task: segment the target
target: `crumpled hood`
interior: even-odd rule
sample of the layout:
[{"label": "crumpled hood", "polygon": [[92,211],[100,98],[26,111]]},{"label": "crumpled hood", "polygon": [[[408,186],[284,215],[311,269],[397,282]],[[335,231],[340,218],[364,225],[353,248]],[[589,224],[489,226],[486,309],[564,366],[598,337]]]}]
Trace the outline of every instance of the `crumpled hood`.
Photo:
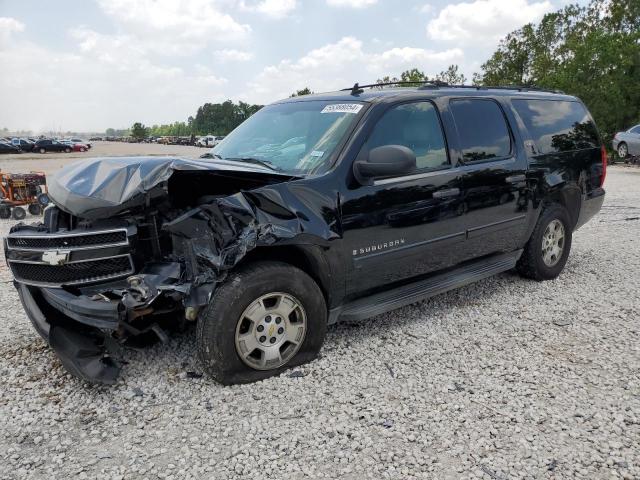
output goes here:
[{"label": "crumpled hood", "polygon": [[64,211],[85,218],[96,218],[112,216],[126,209],[144,204],[147,194],[155,187],[168,180],[176,170],[222,171],[237,172],[254,175],[276,177],[290,177],[290,175],[273,171],[260,165],[229,161],[209,160],[202,160],[174,157],[104,157],[80,161],[65,167],[48,180],[48,190],[51,200]]}]

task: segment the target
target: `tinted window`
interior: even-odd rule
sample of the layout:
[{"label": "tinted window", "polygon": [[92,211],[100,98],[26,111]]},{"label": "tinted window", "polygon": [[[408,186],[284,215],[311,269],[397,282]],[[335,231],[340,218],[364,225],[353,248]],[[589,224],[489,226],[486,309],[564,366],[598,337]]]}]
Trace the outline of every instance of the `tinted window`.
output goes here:
[{"label": "tinted window", "polygon": [[581,103],[569,101],[537,100],[513,100],[513,105],[524,123],[536,146],[537,153],[543,154],[569,151],[599,147],[598,135],[594,124],[589,114]]},{"label": "tinted window", "polygon": [[386,145],[403,145],[413,150],[416,156],[417,169],[430,169],[442,167],[449,164],[443,135],[438,115],[433,105],[429,102],[415,102],[417,103],[403,104],[390,108],[376,124],[369,138],[366,148],[371,149]]},{"label": "tinted window", "polygon": [[639,134],[640,134],[640,125],[635,127],[630,130],[630,133]]},{"label": "tinted window", "polygon": [[498,104],[491,100],[477,99],[451,100],[450,106],[458,132],[464,162],[470,162],[510,156],[511,144],[509,130],[502,111]]}]

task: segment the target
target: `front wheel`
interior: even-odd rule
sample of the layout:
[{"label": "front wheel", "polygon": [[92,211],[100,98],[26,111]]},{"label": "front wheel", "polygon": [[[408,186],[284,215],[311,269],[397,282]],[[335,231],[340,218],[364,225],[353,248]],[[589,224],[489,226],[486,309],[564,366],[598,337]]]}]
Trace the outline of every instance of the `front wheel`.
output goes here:
[{"label": "front wheel", "polygon": [[522,276],[539,281],[554,279],[561,273],[568,259],[572,241],[572,230],[567,211],[564,207],[555,204],[546,207],[542,213],[517,265],[517,269]]},{"label": "front wheel", "polygon": [[42,147],[40,148],[39,149],[39,153],[43,154],[46,153],[46,149]]},{"label": "front wheel", "polygon": [[206,310],[202,312],[198,322],[196,346],[199,358],[205,370],[216,380],[225,385],[258,381],[278,374],[287,369],[313,360],[317,355],[323,343],[326,331],[327,311],[323,295],[319,287],[306,273],[288,264],[277,262],[260,262],[230,274],[214,293]]},{"label": "front wheel", "polygon": [[64,149],[65,154],[66,153],[70,153],[71,151],[71,149],[67,147],[67,148]]}]

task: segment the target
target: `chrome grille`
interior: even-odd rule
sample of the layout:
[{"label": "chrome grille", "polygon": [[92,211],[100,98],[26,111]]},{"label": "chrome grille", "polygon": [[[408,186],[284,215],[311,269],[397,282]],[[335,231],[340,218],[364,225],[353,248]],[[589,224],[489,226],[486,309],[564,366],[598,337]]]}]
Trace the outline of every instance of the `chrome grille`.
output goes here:
[{"label": "chrome grille", "polygon": [[65,285],[81,283],[89,283],[132,273],[132,265],[129,255],[125,256],[71,263],[59,266],[55,266],[39,263],[32,263],[13,261],[11,267],[15,278],[19,281],[29,282],[35,280],[43,284],[56,284]]},{"label": "chrome grille", "polygon": [[119,278],[131,275],[135,270],[130,251],[129,238],[126,228],[112,230],[85,232],[68,232],[46,235],[33,235],[28,232],[16,231],[9,235],[6,242],[8,263],[16,280],[30,285],[51,286],[60,286],[86,284]]},{"label": "chrome grille", "polygon": [[127,236],[126,231],[122,230],[91,234],[74,234],[55,236],[34,235],[15,237],[8,237],[8,246],[11,248],[26,249],[64,249],[123,244],[127,244]]}]

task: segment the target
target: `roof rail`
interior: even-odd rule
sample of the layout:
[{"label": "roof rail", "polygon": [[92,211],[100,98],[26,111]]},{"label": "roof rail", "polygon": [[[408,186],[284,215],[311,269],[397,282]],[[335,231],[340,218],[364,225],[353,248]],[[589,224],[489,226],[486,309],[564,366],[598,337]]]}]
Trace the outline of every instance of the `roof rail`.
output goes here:
[{"label": "roof rail", "polygon": [[544,92],[560,94],[566,93],[557,89],[548,89],[535,86],[511,85],[492,86],[476,85],[463,85],[449,84],[445,82],[437,80],[428,81],[407,81],[381,82],[373,84],[361,85],[355,82],[354,87],[342,89],[342,91],[350,91],[352,95],[357,95],[364,92],[364,88],[381,88],[387,86],[416,86],[420,89],[436,89],[441,87],[446,88],[459,88],[481,90],[506,90],[527,91]]}]

